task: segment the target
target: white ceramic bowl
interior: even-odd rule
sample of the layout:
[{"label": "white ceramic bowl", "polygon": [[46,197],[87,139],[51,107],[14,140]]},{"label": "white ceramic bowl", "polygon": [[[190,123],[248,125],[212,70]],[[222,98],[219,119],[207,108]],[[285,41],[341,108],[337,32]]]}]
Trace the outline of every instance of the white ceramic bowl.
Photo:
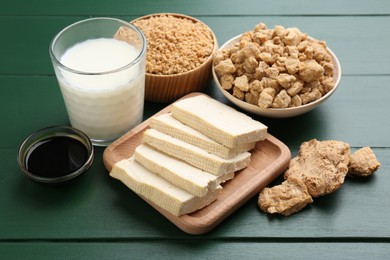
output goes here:
[{"label": "white ceramic bowl", "polygon": [[[333,77],[335,84],[332,90],[319,99],[315,101],[298,107],[286,108],[268,108],[264,109],[252,104],[248,103],[237,98],[224,89],[222,87],[216,74],[214,68],[214,64],[212,67],[212,71],[214,80],[219,89],[227,99],[242,109],[251,113],[256,114],[262,116],[274,118],[286,118],[300,115],[305,113],[313,109],[329,98],[336,90],[339,84],[341,77],[341,69],[340,64],[335,54],[328,48],[327,49],[332,57],[333,61],[334,69]],[[238,42],[241,35],[239,35],[234,37],[221,46],[220,49],[226,48],[232,45],[236,42]]]}]

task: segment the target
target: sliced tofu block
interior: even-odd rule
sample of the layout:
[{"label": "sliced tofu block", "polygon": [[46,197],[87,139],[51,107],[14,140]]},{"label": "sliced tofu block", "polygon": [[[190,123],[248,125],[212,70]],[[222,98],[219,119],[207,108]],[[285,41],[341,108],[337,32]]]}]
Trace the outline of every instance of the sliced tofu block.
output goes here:
[{"label": "sliced tofu block", "polygon": [[243,144],[235,148],[229,148],[217,142],[196,130],[184,124],[178,120],[173,117],[170,113],[151,118],[150,127],[164,133],[172,136],[178,139],[193,145],[197,146],[202,149],[208,152],[216,155],[226,159],[230,159],[245,151],[249,151],[255,147],[256,142],[248,143]]},{"label": "sliced tofu block", "polygon": [[173,117],[185,124],[209,137],[214,140],[228,147],[233,148],[243,144],[257,142],[265,139],[267,132],[267,126],[236,110],[220,102],[206,96],[200,95],[175,102],[172,106],[171,110]]},{"label": "sliced tofu block", "polygon": [[214,201],[222,189],[221,185],[214,190],[203,197],[197,197],[179,188],[174,186],[163,178],[149,171],[131,157],[130,159],[121,160],[115,163],[110,173],[110,176],[119,180],[136,193],[142,197],[146,198],[167,211],[176,216],[191,213],[208,205]]},{"label": "sliced tofu block", "polygon": [[177,159],[153,148],[147,145],[143,144],[136,148],[134,155],[135,160],[148,170],[162,177],[174,185],[196,196],[201,197],[205,196],[208,192],[216,189],[222,181],[226,181],[225,177],[234,177],[234,174],[228,174],[220,176],[220,177],[199,169],[183,161]]},{"label": "sliced tofu block", "polygon": [[244,152],[231,159],[224,159],[215,155],[211,154],[200,148],[182,141],[171,136],[160,132],[154,129],[149,129],[144,132],[142,140],[144,142],[167,154],[182,160],[200,169],[219,176],[228,173],[237,171],[244,168],[250,164],[250,152]]}]

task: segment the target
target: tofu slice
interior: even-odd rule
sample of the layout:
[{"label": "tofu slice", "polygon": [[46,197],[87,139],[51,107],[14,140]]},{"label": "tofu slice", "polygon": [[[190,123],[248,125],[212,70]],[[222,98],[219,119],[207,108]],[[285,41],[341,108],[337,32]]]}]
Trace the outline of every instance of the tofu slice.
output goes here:
[{"label": "tofu slice", "polygon": [[221,157],[225,159],[230,159],[234,157],[243,152],[249,151],[255,147],[256,142],[248,143],[243,144],[235,148],[229,148],[217,142],[196,130],[184,124],[178,120],[173,117],[172,114],[168,113],[152,118],[150,123],[150,127],[157,130],[161,132],[172,136],[178,139],[193,145],[197,146],[202,149],[208,152],[216,155]]},{"label": "tofu slice", "polygon": [[193,212],[206,206],[216,200],[222,189],[219,185],[214,191],[210,192],[204,197],[197,197],[173,185],[164,179],[146,169],[132,157],[129,159],[121,160],[114,164],[110,176],[121,181],[123,183],[129,188],[137,194],[149,200],[174,215],[177,216]]},{"label": "tofu slice", "polygon": [[234,173],[225,174],[220,176],[214,175],[199,169],[183,161],[177,159],[144,144],[142,144],[135,149],[134,156],[135,160],[148,170],[160,176],[174,185],[196,196],[201,197],[206,196],[209,192],[214,190],[218,187],[220,183],[227,180],[227,178],[234,178]]},{"label": "tofu slice", "polygon": [[260,141],[265,139],[267,132],[267,126],[236,110],[226,105],[207,96],[200,95],[197,96],[181,100],[174,103],[171,110],[173,117],[185,124],[218,142],[230,148],[234,148],[243,144]]},{"label": "tofu slice", "polygon": [[237,171],[244,168],[250,164],[250,152],[244,152],[231,159],[224,159],[215,155],[211,154],[200,148],[182,141],[171,136],[160,132],[154,129],[149,129],[144,132],[142,141],[171,156],[178,158],[200,169],[218,176]]}]

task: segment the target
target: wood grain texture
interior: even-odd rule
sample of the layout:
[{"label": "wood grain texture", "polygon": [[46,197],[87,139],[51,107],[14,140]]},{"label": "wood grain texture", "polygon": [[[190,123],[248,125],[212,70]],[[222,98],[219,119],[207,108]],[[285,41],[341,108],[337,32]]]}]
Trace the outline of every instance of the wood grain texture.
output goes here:
[{"label": "wood grain texture", "polygon": [[[266,186],[281,174],[287,167],[291,158],[290,149],[274,137],[268,134],[265,140],[257,143],[255,147],[251,152],[251,164],[243,170],[236,172],[234,179],[223,184],[223,189],[217,200],[208,206],[193,213],[184,215],[178,217],[171,214],[146,198],[143,199],[181,229],[186,232],[192,234],[202,234],[207,233],[246,202],[258,193]],[[133,155],[135,148],[142,143],[142,135],[145,130],[149,128],[149,124],[150,118],[130,131],[106,148],[103,158],[104,164],[109,172],[115,163],[120,160],[128,158]],[[157,115],[170,112],[170,106],[167,107],[157,113]],[[192,93],[183,97],[183,99],[204,94],[198,93]]]},{"label": "wood grain texture", "polygon": [[190,15],[238,16],[259,15],[277,15],[279,16],[288,15],[368,15],[389,14],[390,7],[390,3],[385,0],[371,1],[355,0],[352,5],[349,1],[331,0],[326,1],[318,0],[298,0],[294,1],[274,0],[270,3],[266,0],[243,0],[239,2],[235,0],[213,0],[182,1],[168,0],[163,1],[157,0],[137,1],[121,0],[101,1],[97,2],[93,0],[78,1],[62,0],[54,2],[47,0],[41,0],[39,5],[28,0],[17,0],[9,2],[5,1],[0,2],[0,15],[28,15],[43,16],[47,15],[64,16],[98,16],[103,14],[108,15],[134,15],[139,16],[151,13],[166,12],[175,12],[184,13]]},{"label": "wood grain texture", "polygon": [[[348,16],[322,17],[310,16],[257,16],[234,16],[230,17],[222,16],[194,16],[205,23],[213,30],[220,46],[231,38],[248,30],[252,30],[254,26],[260,22],[264,22],[270,29],[277,25],[282,25],[286,27],[298,27],[304,32],[317,39],[326,40],[328,45],[340,60],[343,75],[377,75],[390,74],[390,67],[387,62],[390,58],[388,48],[390,41],[390,37],[383,37],[383,33],[387,30],[387,26],[390,22],[390,16],[364,16],[360,17]],[[0,75],[54,75],[48,49],[52,38],[63,28],[77,21],[88,17],[73,16],[43,17],[0,16],[0,31],[7,36],[7,41],[0,42],[0,55],[3,59],[0,63]],[[138,16],[113,16],[129,22]],[[27,49],[25,43],[26,39],[32,39]],[[362,34],[366,40],[362,41]]]},{"label": "wood grain texture", "polygon": [[[2,259],[24,259],[33,257],[43,259],[99,259],[103,258],[118,259],[157,257],[161,259],[203,258],[296,259],[387,259],[389,254],[390,232],[390,174],[390,122],[387,115],[390,110],[390,59],[388,26],[390,22],[390,1],[303,0],[291,1],[246,0],[240,3],[234,0],[200,1],[121,0],[105,1],[87,0],[83,1],[69,0],[50,1],[0,0],[0,30],[3,36],[0,42],[0,159],[0,254]],[[35,184],[25,179],[19,170],[16,162],[17,146],[31,132],[49,125],[70,124],[49,58],[48,49],[51,40],[58,31],[76,21],[93,16],[110,16],[130,21],[140,16],[157,12],[173,12],[191,15],[206,23],[214,32],[220,44],[263,21],[270,27],[279,24],[289,27],[295,26],[314,37],[325,40],[340,60],[343,73],[339,88],[326,103],[304,115],[283,120],[254,117],[269,126],[269,132],[288,146],[293,156],[297,153],[300,144],[312,138],[341,140],[350,143],[353,151],[365,145],[372,146],[382,166],[370,179],[349,178],[338,192],[318,199],[299,213],[287,218],[265,214],[258,209],[256,195],[207,234],[195,236],[185,233],[121,183],[109,177],[102,160],[104,149],[95,149],[95,161],[88,173],[72,186],[52,188]],[[223,103],[231,105],[217,89],[213,82],[203,91]],[[144,119],[165,108],[166,104],[145,103]],[[283,180],[279,177],[269,185],[278,184]]]},{"label": "wood grain texture", "polygon": [[59,242],[55,241],[49,243],[35,242],[20,243],[12,242],[0,244],[0,251],[3,257],[8,260],[17,259],[30,259],[32,254],[35,258],[43,259],[146,259],[186,259],[238,259],[242,258],[249,259],[314,259],[318,260],[341,259],[349,260],[364,259],[387,259],[389,251],[387,243],[369,242],[352,242],[342,243],[335,241],[324,243],[312,241],[276,241],[268,242],[252,240],[234,243],[230,240],[226,241],[211,241],[207,239],[203,239],[203,241],[195,240],[174,240],[165,242],[155,241],[151,242],[137,241],[108,241],[104,243],[100,243],[92,241],[80,241],[76,243],[64,241]]}]

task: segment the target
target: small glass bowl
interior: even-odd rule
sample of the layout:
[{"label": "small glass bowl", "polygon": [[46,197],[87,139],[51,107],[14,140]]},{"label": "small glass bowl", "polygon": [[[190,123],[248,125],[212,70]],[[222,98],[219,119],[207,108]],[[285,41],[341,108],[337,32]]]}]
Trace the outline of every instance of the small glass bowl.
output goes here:
[{"label": "small glass bowl", "polygon": [[[94,151],[93,146],[88,136],[81,131],[77,129],[67,126],[53,126],[51,127],[43,128],[33,133],[26,138],[19,147],[17,159],[19,166],[26,177],[31,180],[35,182],[47,184],[56,184],[68,182],[81,175],[86,172],[92,164],[94,156]],[[79,168],[72,172],[59,176],[48,177],[35,174],[29,171],[27,165],[27,159],[29,155],[30,149],[35,147],[38,143],[46,139],[55,137],[64,137],[71,138],[79,142],[86,148],[87,154],[85,162]]]}]

